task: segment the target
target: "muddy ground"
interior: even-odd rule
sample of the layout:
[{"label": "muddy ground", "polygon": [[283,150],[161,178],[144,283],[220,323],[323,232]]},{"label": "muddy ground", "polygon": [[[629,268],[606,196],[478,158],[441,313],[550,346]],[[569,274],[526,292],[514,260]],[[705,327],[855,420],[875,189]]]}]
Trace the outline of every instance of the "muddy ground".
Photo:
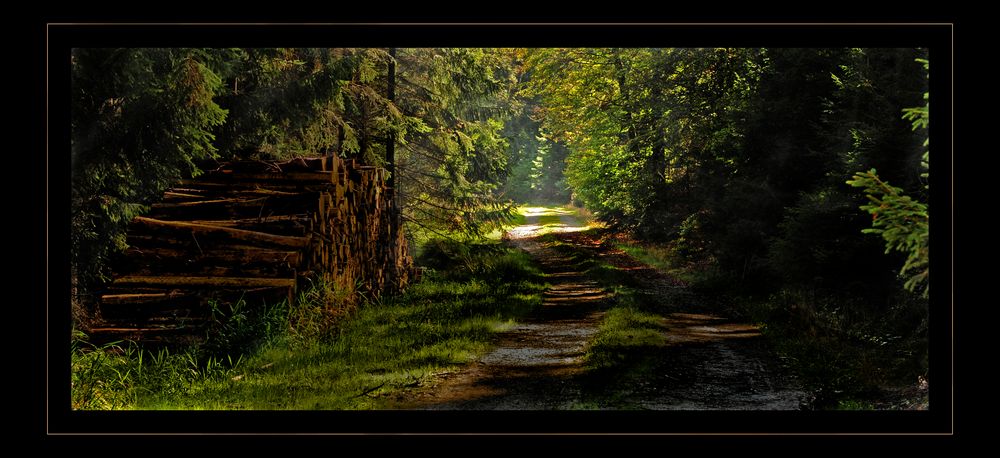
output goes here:
[{"label": "muddy ground", "polygon": [[[452,372],[439,374],[432,381],[397,396],[387,404],[394,409],[453,410],[649,409],[654,410],[796,410],[808,403],[808,395],[768,349],[755,326],[730,320],[700,301],[679,282],[613,248],[601,244],[583,231],[583,224],[569,213],[560,215],[561,226],[544,228],[538,224],[538,214],[528,214],[526,224],[513,229],[509,234],[512,243],[529,253],[540,265],[552,287],[545,292],[542,309],[500,335],[495,348],[470,365]],[[665,312],[660,328],[667,343],[638,355],[643,370],[609,374],[586,369],[584,355],[614,297],[575,268],[572,259],[538,240],[542,231],[553,231],[558,239],[578,250],[589,250],[611,265],[627,271],[640,281],[643,296],[659,302]]]}]

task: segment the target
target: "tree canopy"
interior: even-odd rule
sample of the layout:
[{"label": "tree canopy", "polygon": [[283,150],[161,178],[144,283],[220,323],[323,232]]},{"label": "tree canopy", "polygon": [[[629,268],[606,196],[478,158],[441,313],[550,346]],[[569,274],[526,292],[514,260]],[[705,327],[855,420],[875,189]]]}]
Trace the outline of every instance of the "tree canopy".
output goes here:
[{"label": "tree canopy", "polygon": [[[72,57],[73,241],[73,267],[83,286],[108,277],[107,257],[125,247],[125,226],[131,218],[142,213],[179,179],[195,176],[214,159],[275,159],[332,154],[385,166],[388,142],[401,149],[391,170],[398,177],[399,199],[405,220],[424,229],[484,233],[510,217],[512,205],[501,197],[500,188],[507,173],[507,141],[502,135],[505,120],[518,108],[513,92],[512,54],[508,51],[477,49],[331,49],[327,48],[237,49],[75,49]],[[396,94],[391,100],[388,95],[390,62],[397,68],[392,76]]]},{"label": "tree canopy", "polygon": [[[270,247],[325,246],[320,267],[297,267],[280,251],[282,297],[272,300],[288,311],[292,330],[299,314],[323,315],[323,336],[343,315],[330,304],[343,294],[319,281],[303,297],[317,307],[295,308],[293,294],[319,271],[342,271],[346,283],[384,277],[385,268],[347,269],[343,258],[383,260],[412,272],[407,247],[421,246],[416,262],[429,272],[415,290],[416,307],[398,307],[407,296],[371,301],[400,313],[386,332],[421,328],[412,350],[450,333],[469,345],[466,330],[485,342],[515,308],[545,304],[542,275],[523,247],[539,247],[559,258],[559,278],[586,276],[609,291],[599,302],[605,327],[638,326],[658,339],[650,342],[618,329],[644,353],[660,347],[659,324],[690,305],[758,325],[768,342],[817,387],[812,405],[822,405],[847,390],[877,390],[893,373],[926,387],[929,278],[929,62],[927,48],[79,48],[71,52],[71,266],[75,325],[115,315],[114,308],[100,309],[109,298],[120,310],[148,314],[147,304],[191,300],[227,333],[215,295],[265,289],[274,278],[243,278],[243,256],[197,266],[198,277],[162,276],[200,288],[186,296],[157,278],[117,273],[117,284],[136,285],[134,290],[115,289],[111,265],[122,267],[129,241],[154,241],[154,248],[131,247],[142,267],[165,260],[154,252],[170,250],[173,262],[186,268],[207,258],[191,227],[226,240],[263,239],[261,234],[228,225],[263,224],[258,199],[303,199],[321,191],[286,193],[288,178],[271,191],[243,182],[233,188],[225,167],[259,168],[259,163],[219,164],[225,161],[272,160],[301,165],[299,157],[336,156],[352,160],[351,191],[319,196],[320,216],[313,220],[297,207],[274,222],[297,235],[262,234]],[[196,223],[173,221],[168,238],[135,226],[127,238],[129,221],[165,223],[140,217],[164,197],[164,191],[208,170],[226,177],[203,196],[172,192],[168,198],[195,198],[171,209],[223,203],[243,206]],[[598,221],[584,233],[548,235],[551,224],[576,208],[524,215],[540,236],[525,244],[507,243],[496,232],[515,221],[519,205],[571,203]],[[155,332],[184,329],[190,314],[165,307],[155,319],[178,319],[179,328],[157,327]],[[368,232],[381,235],[364,254],[344,249],[343,240],[365,240]],[[273,325],[264,315],[245,315],[230,306],[234,324]],[[628,380],[660,367],[641,356]],[[311,229],[316,221],[333,222],[325,226],[358,230],[322,233]],[[460,310],[462,333],[441,332]],[[616,346],[597,332],[591,341],[601,352]],[[655,287],[632,288],[647,272],[656,278]],[[378,183],[369,200],[355,197],[371,182]],[[302,173],[330,187],[330,174]],[[627,263],[601,261],[603,255],[626,259]],[[100,331],[143,331],[114,326]],[[340,218],[345,207],[359,218]],[[229,198],[244,190],[254,198]],[[441,303],[442,290],[455,297]]]},{"label": "tree canopy", "polygon": [[[662,48],[481,49],[461,48],[340,49],[336,48],[134,49],[75,49],[72,56],[73,262],[77,275],[89,282],[106,276],[105,259],[125,245],[124,225],[162,195],[163,190],[214,160],[335,154],[391,169],[403,219],[412,231],[485,233],[511,217],[514,202],[576,200],[606,222],[645,239],[672,243],[692,259],[707,262],[742,285],[792,283],[888,294],[899,265],[926,280],[926,250],[926,231],[906,222],[918,217],[926,224],[925,131],[927,117],[926,86],[926,49]],[[891,251],[887,257],[877,237],[858,236],[863,230],[883,235]],[[908,260],[897,258],[893,249],[902,249]]]},{"label": "tree canopy", "polygon": [[682,245],[691,256],[710,262],[739,283],[764,285],[763,278],[835,288],[850,284],[878,285],[880,292],[893,283],[887,267],[898,261],[882,256],[874,239],[856,236],[872,223],[857,209],[867,201],[865,195],[844,184],[858,172],[875,168],[905,192],[926,197],[919,171],[923,136],[901,121],[903,110],[916,104],[926,90],[926,79],[920,65],[927,51],[916,49],[873,49],[718,48],[707,49],[531,49],[528,59],[532,70],[527,92],[538,98],[542,113],[542,128],[569,147],[565,174],[575,196],[607,222],[652,240],[673,241]]}]

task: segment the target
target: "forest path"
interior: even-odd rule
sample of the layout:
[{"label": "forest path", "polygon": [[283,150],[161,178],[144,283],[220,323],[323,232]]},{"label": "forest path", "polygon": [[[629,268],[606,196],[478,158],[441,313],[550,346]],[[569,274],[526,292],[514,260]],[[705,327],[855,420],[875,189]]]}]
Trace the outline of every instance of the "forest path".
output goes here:
[{"label": "forest path", "polygon": [[[692,410],[792,410],[800,408],[805,395],[777,364],[774,356],[765,348],[756,327],[728,320],[698,306],[686,289],[668,276],[593,238],[585,225],[566,209],[533,207],[526,209],[526,223],[508,232],[512,243],[529,253],[539,264],[551,286],[544,294],[542,308],[499,336],[495,348],[475,362],[456,371],[437,375],[433,381],[396,397],[386,408],[399,409],[449,410],[673,409]],[[645,370],[632,374],[591,374],[584,365],[584,357],[608,308],[613,305],[613,297],[576,267],[572,257],[542,241],[540,236],[549,233],[574,250],[590,250],[604,261],[639,278],[648,297],[669,302],[660,327],[667,345],[655,347],[655,356],[647,361]]]}]

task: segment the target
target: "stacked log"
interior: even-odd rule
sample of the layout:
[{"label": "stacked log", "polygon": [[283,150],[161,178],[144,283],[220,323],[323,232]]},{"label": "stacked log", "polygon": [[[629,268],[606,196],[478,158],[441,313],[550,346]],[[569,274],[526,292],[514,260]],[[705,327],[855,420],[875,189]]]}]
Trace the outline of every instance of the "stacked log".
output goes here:
[{"label": "stacked log", "polygon": [[341,292],[347,306],[361,296],[372,297],[405,287],[414,268],[404,237],[397,227],[385,170],[334,157],[296,159],[285,163],[250,161],[224,163],[194,179],[185,180],[165,193],[162,201],[153,205],[149,214],[133,219],[127,233],[128,250],[115,262],[113,282],[100,295],[97,307],[98,324],[90,330],[91,341],[134,340],[145,342],[187,342],[200,340],[214,311],[226,310],[238,300],[249,306],[294,299],[296,291],[321,279]]}]

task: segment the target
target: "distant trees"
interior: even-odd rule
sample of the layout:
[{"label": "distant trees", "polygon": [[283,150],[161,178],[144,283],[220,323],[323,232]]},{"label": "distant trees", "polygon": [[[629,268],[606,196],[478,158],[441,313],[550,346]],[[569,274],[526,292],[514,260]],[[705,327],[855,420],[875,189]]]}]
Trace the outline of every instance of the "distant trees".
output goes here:
[{"label": "distant trees", "polygon": [[[708,262],[735,284],[760,287],[792,283],[830,290],[846,287],[877,298],[890,294],[901,263],[913,289],[926,279],[926,189],[921,162],[926,131],[899,119],[903,109],[917,106],[928,89],[920,49],[680,49],[482,49],[450,48],[388,49],[75,49],[72,56],[73,264],[78,277],[89,283],[106,277],[105,259],[125,244],[124,226],[180,178],[193,175],[214,159],[291,157],[332,153],[384,165],[390,140],[395,145],[394,170],[402,216],[409,228],[483,233],[512,215],[511,199],[566,201],[571,195],[608,222],[652,240],[670,241],[692,258]],[[882,234],[889,246],[903,249],[886,256],[878,238],[857,235],[868,228]],[[909,120],[926,127],[927,107],[907,111]],[[388,97],[390,62],[395,64],[393,100]],[[871,216],[857,210],[863,205],[876,216],[873,229]]]},{"label": "distant trees", "polygon": [[507,141],[502,134],[504,124],[516,108],[516,102],[512,97],[515,82],[511,54],[502,50],[455,48],[398,49],[398,71],[397,106],[406,121],[406,133],[399,137],[400,147],[397,166],[400,183],[399,195],[403,205],[403,216],[411,225],[434,231],[442,229],[479,234],[489,231],[513,216],[513,205],[501,196],[500,188],[507,176]]},{"label": "distant trees", "polygon": [[[859,170],[877,169],[881,178],[913,196],[925,193],[919,176],[924,131],[914,131],[899,118],[904,108],[914,106],[926,90],[926,80],[916,59],[927,55],[920,49],[538,49],[529,51],[529,93],[539,99],[544,129],[570,147],[565,173],[575,195],[604,220],[648,239],[673,242],[693,259],[708,261],[734,285],[765,290],[780,285],[800,285],[832,291],[849,289],[877,301],[892,293],[899,259],[883,255],[876,239],[859,235],[872,221],[857,209],[867,197],[845,184]],[[926,241],[926,233],[911,236],[910,242]]]},{"label": "distant trees", "polygon": [[[507,144],[502,134],[504,122],[516,108],[510,51],[478,49],[398,49],[394,58],[386,49],[291,48],[243,49],[81,49],[72,54],[72,204],[73,215],[72,264],[81,288],[108,278],[107,258],[125,247],[125,225],[181,178],[195,176],[214,159],[287,158],[304,155],[335,154],[377,165],[385,164],[387,141],[397,145],[395,176],[404,220],[415,226],[480,233],[509,218],[513,208],[499,193],[507,172]],[[395,62],[395,101],[387,98],[389,62]]]},{"label": "distant trees", "polygon": [[571,199],[571,190],[565,176],[566,159],[570,150],[561,142],[554,139],[541,129],[541,121],[535,118],[539,108],[536,102],[528,99],[521,106],[521,110],[506,123],[503,134],[508,140],[508,166],[507,177],[503,190],[505,196],[522,203],[538,203],[567,204]]}]

